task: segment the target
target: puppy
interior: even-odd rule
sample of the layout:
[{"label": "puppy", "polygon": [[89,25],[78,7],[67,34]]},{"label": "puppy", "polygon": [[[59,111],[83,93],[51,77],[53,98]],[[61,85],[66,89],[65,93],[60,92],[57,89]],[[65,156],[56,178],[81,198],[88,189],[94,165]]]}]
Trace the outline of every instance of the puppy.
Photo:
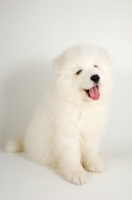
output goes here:
[{"label": "puppy", "polygon": [[45,166],[49,166],[57,168],[62,176],[68,181],[74,184],[80,185],[86,182],[86,170],[93,172],[103,172],[104,168],[103,164],[98,154],[100,137],[106,123],[108,102],[112,79],[111,66],[111,61],[105,50],[92,45],[80,45],[68,49],[53,62],[53,67],[56,74],[56,78],[53,89],[48,96],[47,99],[42,100],[35,114],[23,139],[15,141],[10,141],[7,145],[6,150],[9,152],[17,152],[23,150],[27,152],[31,159]]}]

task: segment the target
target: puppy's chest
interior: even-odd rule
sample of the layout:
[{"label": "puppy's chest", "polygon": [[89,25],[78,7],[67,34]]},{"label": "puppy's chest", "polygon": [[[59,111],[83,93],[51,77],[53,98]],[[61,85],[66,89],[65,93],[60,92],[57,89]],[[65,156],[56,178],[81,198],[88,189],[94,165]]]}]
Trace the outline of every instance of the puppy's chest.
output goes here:
[{"label": "puppy's chest", "polygon": [[102,126],[104,115],[103,117],[104,113],[100,110],[102,109],[97,108],[99,109],[84,109],[80,111],[79,110],[77,123],[78,129],[81,132],[79,133],[85,134],[89,134],[89,133],[94,131],[95,132],[99,130]]}]

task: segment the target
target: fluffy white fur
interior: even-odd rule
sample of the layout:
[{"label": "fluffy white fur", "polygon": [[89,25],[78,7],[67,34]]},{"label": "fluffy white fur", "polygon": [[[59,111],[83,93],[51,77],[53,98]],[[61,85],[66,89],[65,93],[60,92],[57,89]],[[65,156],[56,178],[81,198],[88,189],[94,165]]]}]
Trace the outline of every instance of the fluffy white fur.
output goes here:
[{"label": "fluffy white fur", "polygon": [[[111,74],[111,62],[105,50],[99,48],[91,45],[78,45],[67,50],[54,61],[53,66],[56,73],[56,80],[54,84],[54,87],[47,99],[43,100],[38,107],[36,112],[31,122],[23,141],[15,141],[7,145],[7,151],[14,152],[21,151],[23,143],[23,148],[33,160],[43,165],[48,166],[56,167],[66,180],[75,184],[82,184],[86,182],[86,170],[93,172],[102,172],[104,168],[103,164],[98,155],[100,137],[105,125],[107,116],[107,108],[112,75]],[[84,89],[89,89],[94,86],[94,82],[90,79],[93,74],[96,74],[100,76],[99,86],[100,96],[99,100],[93,101],[87,94]],[[82,69],[82,71],[78,76],[76,72]]]}]

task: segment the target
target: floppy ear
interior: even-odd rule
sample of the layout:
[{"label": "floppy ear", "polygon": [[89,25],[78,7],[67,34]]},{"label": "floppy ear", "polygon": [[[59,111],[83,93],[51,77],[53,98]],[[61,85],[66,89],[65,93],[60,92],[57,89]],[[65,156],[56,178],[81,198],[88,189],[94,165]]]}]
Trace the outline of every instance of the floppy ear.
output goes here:
[{"label": "floppy ear", "polygon": [[60,75],[62,71],[64,60],[63,55],[61,55],[52,61],[54,62],[52,63],[53,67],[54,70],[57,75]]}]

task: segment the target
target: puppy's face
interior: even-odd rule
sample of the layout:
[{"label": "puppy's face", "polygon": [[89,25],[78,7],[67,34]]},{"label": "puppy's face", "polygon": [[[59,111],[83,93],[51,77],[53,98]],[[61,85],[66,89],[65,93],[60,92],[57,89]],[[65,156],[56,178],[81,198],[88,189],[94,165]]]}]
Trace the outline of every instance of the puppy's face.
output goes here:
[{"label": "puppy's face", "polygon": [[98,100],[100,99],[101,95],[107,94],[107,90],[109,90],[108,86],[111,81],[111,69],[110,71],[111,62],[105,50],[97,48],[98,47],[86,45],[88,46],[79,46],[73,47],[69,49],[57,59],[55,63],[55,67],[57,74],[57,81],[59,89],[61,94],[73,99],[74,97],[77,100],[81,98],[82,99],[91,101]]},{"label": "puppy's face", "polygon": [[89,64],[89,67],[86,68],[84,67],[80,69],[75,73],[76,75],[76,79],[79,79],[75,81],[79,83],[76,85],[80,86],[80,91],[81,89],[84,94],[85,92],[85,97],[87,98],[91,98],[93,100],[98,100],[100,97],[100,90],[99,92],[100,86],[103,82],[103,75],[99,69],[98,65],[93,63]]}]

